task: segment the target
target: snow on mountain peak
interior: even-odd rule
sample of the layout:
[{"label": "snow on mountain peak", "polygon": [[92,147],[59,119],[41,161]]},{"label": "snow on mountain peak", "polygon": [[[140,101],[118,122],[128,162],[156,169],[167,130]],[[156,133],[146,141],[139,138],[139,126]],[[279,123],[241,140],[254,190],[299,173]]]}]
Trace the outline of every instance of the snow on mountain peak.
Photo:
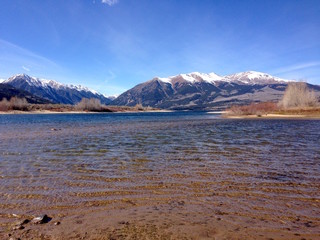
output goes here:
[{"label": "snow on mountain peak", "polygon": [[101,94],[94,90],[92,90],[86,87],[84,87],[80,85],[67,84],[63,84],[53,80],[43,79],[36,78],[25,74],[17,74],[4,81],[5,83],[9,83],[16,80],[17,79],[22,79],[28,83],[29,85],[44,88],[50,88],[48,87],[55,89],[63,89],[70,88],[79,91],[92,92],[90,93],[101,95]]},{"label": "snow on mountain peak", "polygon": [[270,74],[254,71],[249,71],[245,72],[242,72],[225,76],[225,78],[230,80],[233,81],[238,81],[247,84],[262,84],[271,83],[288,82],[288,80],[287,80],[272,76]]},{"label": "snow on mountain peak", "polygon": [[291,80],[287,80],[272,76],[270,74],[254,71],[248,71],[246,72],[242,72],[225,76],[221,76],[213,72],[209,73],[205,73],[193,72],[185,74],[180,74],[175,76],[171,76],[167,78],[161,78],[157,77],[156,79],[160,80],[160,81],[172,84],[172,81],[176,79],[186,81],[191,83],[204,81],[213,84],[218,81],[231,82],[236,82],[244,84],[262,84],[285,83]]},{"label": "snow on mountain peak", "polygon": [[207,82],[212,83],[216,81],[220,81],[224,78],[220,76],[212,72],[213,73],[208,73],[190,72],[192,73],[184,74],[180,74],[175,76],[171,76],[167,78],[163,78],[157,77],[157,79],[163,82],[170,83],[172,83],[173,78],[174,79],[181,78],[186,81],[189,82],[193,83],[196,82],[203,81]]}]

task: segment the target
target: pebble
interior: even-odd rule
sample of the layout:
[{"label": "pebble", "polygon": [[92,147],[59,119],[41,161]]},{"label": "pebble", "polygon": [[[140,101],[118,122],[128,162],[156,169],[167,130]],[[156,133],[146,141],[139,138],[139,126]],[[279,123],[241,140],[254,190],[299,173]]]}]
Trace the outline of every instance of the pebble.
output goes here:
[{"label": "pebble", "polygon": [[55,222],[54,225],[56,225],[56,226],[61,224],[61,222],[57,221],[59,222]]}]

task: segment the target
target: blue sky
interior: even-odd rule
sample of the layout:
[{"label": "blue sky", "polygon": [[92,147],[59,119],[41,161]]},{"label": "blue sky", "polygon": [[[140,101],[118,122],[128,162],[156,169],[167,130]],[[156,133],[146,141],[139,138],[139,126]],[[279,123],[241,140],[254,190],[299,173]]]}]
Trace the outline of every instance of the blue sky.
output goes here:
[{"label": "blue sky", "polygon": [[220,75],[225,75],[250,70],[265,72],[279,77],[306,81],[320,85],[320,1],[302,0],[298,1],[292,0],[270,1],[258,0],[249,1],[187,0],[38,0],[1,0],[0,5],[0,78],[7,78],[18,73],[25,73],[32,76],[56,80],[63,83],[84,85],[108,95],[118,94],[138,84],[156,76],[163,77],[196,71],[205,73],[214,72]]}]

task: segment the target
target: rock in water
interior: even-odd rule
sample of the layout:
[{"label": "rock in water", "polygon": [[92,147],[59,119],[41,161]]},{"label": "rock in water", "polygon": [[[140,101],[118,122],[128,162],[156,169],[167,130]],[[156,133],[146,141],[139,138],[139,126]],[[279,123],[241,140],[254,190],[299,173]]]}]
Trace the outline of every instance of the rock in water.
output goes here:
[{"label": "rock in water", "polygon": [[42,224],[47,223],[53,218],[48,217],[45,213],[45,215],[39,217],[35,217],[32,221],[32,223],[37,224]]}]

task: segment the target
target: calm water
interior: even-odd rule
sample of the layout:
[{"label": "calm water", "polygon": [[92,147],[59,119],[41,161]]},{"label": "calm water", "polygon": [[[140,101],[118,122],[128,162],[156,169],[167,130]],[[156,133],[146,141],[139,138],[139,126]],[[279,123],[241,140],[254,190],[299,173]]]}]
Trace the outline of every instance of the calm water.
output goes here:
[{"label": "calm water", "polygon": [[[191,205],[203,205],[242,221],[255,219],[252,224],[264,224],[273,228],[281,227],[282,222],[293,227],[319,232],[320,212],[320,120],[241,120],[221,119],[218,115],[203,113],[184,113],[89,114],[21,115],[0,115],[0,228],[10,222],[12,213],[29,215],[45,212],[55,215],[64,210],[67,215],[85,208],[92,208],[125,202],[150,205],[174,199],[182,200]],[[305,222],[311,222],[308,227]]]}]

